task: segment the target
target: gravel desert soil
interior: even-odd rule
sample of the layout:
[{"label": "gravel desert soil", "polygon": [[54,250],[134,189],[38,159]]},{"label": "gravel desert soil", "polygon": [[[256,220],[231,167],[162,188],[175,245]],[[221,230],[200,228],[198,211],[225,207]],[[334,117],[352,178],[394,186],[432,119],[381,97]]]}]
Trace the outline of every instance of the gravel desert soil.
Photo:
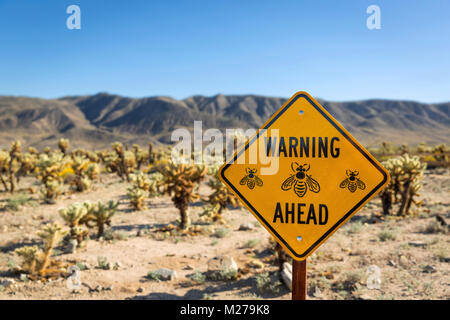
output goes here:
[{"label": "gravel desert soil", "polygon": [[[102,182],[96,183],[93,191],[65,195],[53,205],[40,203],[38,193],[30,194],[34,201],[20,207],[18,211],[0,210],[0,284],[0,299],[240,299],[291,299],[290,291],[278,280],[276,263],[271,247],[270,236],[251,214],[244,209],[230,209],[224,213],[225,224],[198,225],[206,231],[200,235],[154,232],[158,227],[175,223],[179,215],[168,196],[147,200],[147,210],[132,211],[125,196],[127,185],[111,175],[102,175]],[[426,171],[422,193],[423,206],[415,209],[415,216],[403,218],[381,216],[381,203],[378,197],[372,200],[308,259],[308,299],[450,299],[450,233],[437,222],[435,215],[439,214],[450,224],[450,179],[449,170],[438,169]],[[80,278],[82,284],[76,291],[68,287],[68,279],[63,277],[47,281],[32,281],[22,278],[10,270],[20,265],[21,259],[13,252],[18,247],[40,243],[36,233],[44,224],[52,222],[64,223],[58,214],[58,209],[85,200],[95,201],[120,200],[119,212],[113,217],[108,239],[95,239],[94,234],[84,248],[80,248],[74,253],[64,253],[63,249],[56,251],[54,258],[67,266],[75,264],[81,268]],[[219,255],[232,257],[240,270],[236,279],[224,281],[215,281],[203,276],[208,270],[208,261]],[[169,281],[151,280],[147,273],[162,268],[167,268],[176,271],[177,277]],[[204,203],[196,202],[190,206],[191,219],[195,225]],[[32,179],[20,182],[24,192],[30,187],[37,188]],[[369,285],[375,275],[380,280],[378,289]],[[10,195],[0,192],[0,203],[5,204]],[[210,189],[203,183],[199,192],[206,196]],[[249,230],[239,230],[242,224],[251,224]],[[101,259],[110,264],[105,268],[100,268]],[[260,290],[263,281],[270,290]],[[196,282],[191,275],[197,275]]]}]

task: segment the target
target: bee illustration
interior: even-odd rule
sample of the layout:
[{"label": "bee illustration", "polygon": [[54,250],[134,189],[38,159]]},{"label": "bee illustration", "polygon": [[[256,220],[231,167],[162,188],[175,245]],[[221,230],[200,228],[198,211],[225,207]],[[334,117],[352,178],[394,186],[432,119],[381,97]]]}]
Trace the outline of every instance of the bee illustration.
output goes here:
[{"label": "bee illustration", "polygon": [[299,197],[303,197],[306,193],[308,189],[317,194],[320,190],[320,186],[318,182],[306,173],[310,168],[309,164],[300,165],[296,162],[291,163],[291,169],[295,173],[290,175],[282,184],[281,189],[285,191],[289,190],[293,187],[295,194]]},{"label": "bee illustration", "polygon": [[257,171],[257,169],[254,169],[246,168],[246,176],[240,180],[240,185],[243,185],[248,184],[246,185],[250,188],[248,189],[252,189],[256,186],[255,185],[262,187],[260,186],[263,186],[263,181],[255,174]]},{"label": "bee illustration", "polygon": [[346,172],[347,178],[341,182],[340,187],[340,188],[344,188],[348,187],[348,190],[352,192],[352,193],[356,191],[358,187],[360,190],[364,190],[366,186],[365,187],[365,183],[355,176],[359,176],[359,171],[355,170],[355,171],[350,170],[346,170]]}]

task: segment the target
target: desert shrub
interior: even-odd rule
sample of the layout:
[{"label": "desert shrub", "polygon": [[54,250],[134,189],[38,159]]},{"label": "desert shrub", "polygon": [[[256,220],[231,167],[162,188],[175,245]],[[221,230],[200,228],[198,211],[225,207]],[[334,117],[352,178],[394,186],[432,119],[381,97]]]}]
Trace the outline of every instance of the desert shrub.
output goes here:
[{"label": "desert shrub", "polygon": [[218,228],[214,233],[213,236],[217,238],[225,238],[231,231],[231,230],[225,227],[220,227],[222,228]]},{"label": "desert shrub", "polygon": [[395,240],[396,238],[395,232],[396,231],[385,228],[378,233],[378,236],[379,240],[383,242],[388,241]]},{"label": "desert shrub", "polygon": [[253,248],[260,244],[261,242],[261,240],[259,239],[251,239],[247,241],[242,247],[243,248]]},{"label": "desert shrub", "polygon": [[192,283],[197,284],[202,284],[206,281],[206,277],[205,274],[199,271],[197,271],[192,274],[188,276],[188,277]]},{"label": "desert shrub", "polygon": [[205,177],[208,169],[204,166],[200,166],[193,164],[175,164],[174,162],[170,162],[165,165],[159,165],[158,170],[163,176],[161,184],[163,189],[163,192],[171,196],[174,204],[180,213],[180,226],[182,229],[186,229],[190,226],[190,221],[188,213],[188,208],[190,203],[200,197],[197,193],[198,185]]},{"label": "desert shrub", "polygon": [[430,221],[425,227],[422,227],[421,231],[425,233],[431,234],[438,233],[444,233],[444,234],[448,233],[449,229],[450,228],[446,225],[442,225],[439,221],[435,220],[432,220],[434,221]]},{"label": "desert shrub", "polygon": [[238,270],[230,268],[224,268],[218,271],[210,272],[206,275],[208,279],[214,281],[232,281],[237,279],[238,275]]},{"label": "desert shrub", "polygon": [[38,232],[38,236],[43,240],[43,246],[41,250],[38,246],[28,246],[17,249],[15,251],[19,256],[23,258],[21,269],[26,273],[44,275],[49,272],[48,267],[52,265],[51,257],[54,249],[62,239],[66,232],[62,228],[62,227],[55,223],[55,224],[45,226],[42,231]]},{"label": "desert shrub", "polygon": [[358,271],[351,271],[344,273],[340,281],[336,281],[333,285],[333,288],[337,291],[343,291],[343,290],[351,292],[356,290],[358,285],[364,278],[364,273],[361,273],[363,272],[356,270]]},{"label": "desert shrub", "polygon": [[255,276],[256,283],[256,287],[258,291],[261,295],[264,294],[269,294],[276,295],[280,294],[283,289],[283,285],[281,281],[280,282],[280,277],[278,272],[271,274],[268,272],[264,272]]},{"label": "desert shrub", "polygon": [[7,199],[6,208],[7,209],[14,211],[18,211],[21,205],[22,206],[27,205],[36,206],[37,204],[36,202],[27,195],[22,193],[11,196]]},{"label": "desert shrub", "polygon": [[382,163],[389,172],[391,177],[390,182],[380,194],[382,200],[384,215],[390,215],[394,203],[399,203],[399,208],[396,215],[403,216],[410,214],[410,209],[412,204],[421,205],[416,198],[420,195],[418,193],[422,186],[422,181],[423,173],[426,167],[426,163],[421,163],[418,156],[411,157],[407,154],[396,158],[392,158]]}]

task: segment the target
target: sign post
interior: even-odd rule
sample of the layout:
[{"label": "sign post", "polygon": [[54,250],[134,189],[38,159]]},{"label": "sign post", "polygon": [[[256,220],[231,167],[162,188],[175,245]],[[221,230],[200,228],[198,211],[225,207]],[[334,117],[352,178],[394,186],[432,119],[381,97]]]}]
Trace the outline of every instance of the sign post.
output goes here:
[{"label": "sign post", "polygon": [[220,169],[219,177],[228,188],[246,207],[293,259],[293,299],[306,298],[306,258],[310,255],[384,187],[389,181],[389,175],[386,169],[337,121],[312,97],[307,92],[298,92],[292,97],[238,150],[225,163]]},{"label": "sign post", "polygon": [[307,266],[306,259],[301,261],[293,260],[292,283],[292,300],[306,300],[307,292],[307,271],[306,264]]}]

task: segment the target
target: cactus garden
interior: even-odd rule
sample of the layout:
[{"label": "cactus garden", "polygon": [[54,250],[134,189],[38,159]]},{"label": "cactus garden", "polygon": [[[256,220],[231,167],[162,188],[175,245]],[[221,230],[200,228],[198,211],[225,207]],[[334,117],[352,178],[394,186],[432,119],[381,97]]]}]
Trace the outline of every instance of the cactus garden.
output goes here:
[{"label": "cactus garden", "polygon": [[[25,148],[19,140],[0,150],[0,299],[290,299],[291,295],[282,273],[290,259],[257,221],[224,186],[218,178],[218,166],[178,164],[172,162],[169,147],[129,145],[117,142],[102,150],[75,149],[69,139],[61,139],[58,144],[41,150],[31,147]],[[308,259],[308,299],[450,299],[450,210],[449,149],[444,145],[434,146],[398,147],[385,143],[371,151],[391,174],[391,183],[359,212]],[[371,285],[375,270],[382,272],[379,286]],[[75,267],[80,278],[75,282],[72,272]]]}]

